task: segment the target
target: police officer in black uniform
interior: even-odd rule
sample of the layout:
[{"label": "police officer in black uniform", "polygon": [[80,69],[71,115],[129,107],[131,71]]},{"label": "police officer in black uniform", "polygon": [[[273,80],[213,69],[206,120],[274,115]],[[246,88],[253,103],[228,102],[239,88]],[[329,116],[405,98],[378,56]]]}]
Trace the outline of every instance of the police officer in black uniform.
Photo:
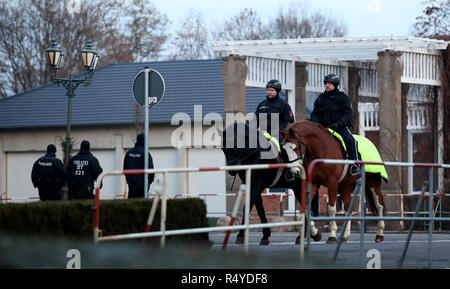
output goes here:
[{"label": "police officer in black uniform", "polygon": [[260,122],[261,114],[267,114],[267,128],[261,127],[260,129],[269,133],[271,133],[271,121],[273,114],[278,114],[279,118],[279,129],[274,128],[275,131],[278,132],[278,130],[284,130],[289,123],[293,123],[294,119],[292,111],[290,106],[284,99],[279,96],[279,92],[281,91],[282,87],[280,81],[274,79],[269,81],[266,86],[267,92],[266,99],[259,103],[255,112],[257,121],[257,127],[260,127]]},{"label": "police officer in black uniform", "polygon": [[[126,170],[144,169],[145,159],[145,135],[140,133],[137,137],[137,140],[134,147],[127,151],[124,160],[123,169]],[[126,180],[128,184],[129,191],[128,192],[128,198],[142,198],[145,196],[144,187],[145,187],[144,180],[144,174],[139,174],[137,175],[126,175]],[[148,153],[148,169],[154,169],[152,157],[150,153]],[[154,180],[154,174],[148,174],[148,187]]]},{"label": "police officer in black uniform", "polygon": [[31,176],[33,186],[38,188],[40,200],[42,201],[53,200],[61,200],[62,196],[60,189],[65,185],[66,179],[66,171],[62,162],[60,159],[56,158],[56,146],[50,143],[47,147],[47,153],[36,161],[33,166]]},{"label": "police officer in black uniform", "polygon": [[103,172],[98,160],[90,151],[90,142],[84,139],[81,144],[79,153],[70,159],[67,168],[68,180],[69,196],[69,200],[78,199],[94,199],[93,189],[94,191],[94,183],[99,175]]},{"label": "police officer in black uniform", "polygon": [[[332,129],[341,135],[345,143],[347,150],[349,159],[358,161],[357,154],[356,142],[351,133],[348,127],[352,125],[352,106],[349,97],[343,92],[338,89],[340,81],[339,77],[334,74],[329,74],[324,77],[325,91],[318,96],[314,103],[314,108],[311,114],[311,121],[322,124],[324,126]],[[353,164],[350,168],[350,174],[355,175],[360,173],[359,167]]]}]

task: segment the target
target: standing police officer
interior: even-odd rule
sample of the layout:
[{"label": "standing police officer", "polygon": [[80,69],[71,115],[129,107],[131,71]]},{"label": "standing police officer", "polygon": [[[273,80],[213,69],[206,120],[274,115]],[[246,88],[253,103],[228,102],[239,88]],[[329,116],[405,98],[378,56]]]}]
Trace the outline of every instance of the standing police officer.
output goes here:
[{"label": "standing police officer", "polygon": [[38,188],[40,200],[42,201],[51,200],[61,200],[62,196],[60,189],[65,185],[66,179],[66,171],[62,162],[60,159],[56,158],[56,146],[50,143],[47,147],[47,153],[36,161],[33,166],[31,176],[33,186]]},{"label": "standing police officer", "polygon": [[80,152],[71,158],[67,166],[69,196],[69,200],[76,199],[94,199],[93,189],[94,191],[94,183],[97,178],[103,171],[97,158],[90,153],[90,144],[88,140],[83,140],[80,146]]},{"label": "standing police officer", "polygon": [[[322,124],[324,126],[332,129],[341,135],[345,143],[347,150],[349,159],[354,160],[358,160],[356,142],[347,126],[352,126],[352,106],[349,98],[345,93],[340,91],[338,87],[340,80],[338,76],[334,74],[327,74],[324,79],[325,91],[318,96],[314,103],[314,108],[311,114],[311,121]],[[350,168],[351,175],[355,175],[360,173],[359,167],[353,164]]]},{"label": "standing police officer", "polygon": [[[134,147],[127,151],[124,160],[123,169],[126,170],[144,169],[145,159],[145,135],[140,133],[137,137],[137,140]],[[145,195],[144,189],[145,185],[144,174],[140,174],[136,175],[126,175],[126,180],[128,184],[129,191],[128,192],[128,198],[143,198]],[[150,153],[148,153],[148,169],[154,169],[152,157]],[[154,174],[148,174],[148,187],[154,180]]]},{"label": "standing police officer", "polygon": [[261,126],[260,125],[260,120],[261,114],[267,114],[267,128],[261,127],[261,129],[271,134],[271,121],[274,114],[278,114],[279,119],[278,128],[274,128],[275,131],[278,132],[278,130],[284,130],[289,123],[293,123],[294,119],[292,111],[290,106],[284,99],[279,96],[279,92],[281,91],[282,87],[280,81],[274,79],[269,81],[266,86],[267,92],[266,99],[259,103],[255,112],[257,121],[257,127]]}]

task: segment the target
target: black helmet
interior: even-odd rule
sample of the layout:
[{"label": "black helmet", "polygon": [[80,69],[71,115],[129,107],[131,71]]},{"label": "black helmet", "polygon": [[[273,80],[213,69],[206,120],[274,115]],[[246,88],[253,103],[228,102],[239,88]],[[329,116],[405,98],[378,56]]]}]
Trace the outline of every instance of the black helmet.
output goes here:
[{"label": "black helmet", "polygon": [[336,87],[339,85],[340,81],[339,77],[335,74],[329,74],[324,77],[324,84],[326,84],[326,82],[330,82],[331,83]]},{"label": "black helmet", "polygon": [[266,89],[268,88],[272,88],[276,90],[278,93],[282,89],[281,82],[278,80],[272,79],[274,80],[271,80],[267,83],[266,88]]}]

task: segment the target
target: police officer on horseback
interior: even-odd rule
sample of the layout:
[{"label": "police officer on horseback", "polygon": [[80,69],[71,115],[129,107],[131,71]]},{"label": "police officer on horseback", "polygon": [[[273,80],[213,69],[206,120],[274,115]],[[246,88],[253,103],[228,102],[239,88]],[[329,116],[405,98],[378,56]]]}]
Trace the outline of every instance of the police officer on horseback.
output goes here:
[{"label": "police officer on horseback", "polygon": [[[348,154],[348,158],[352,160],[358,160],[356,142],[351,133],[348,127],[352,125],[352,106],[348,95],[338,89],[340,81],[339,77],[335,74],[327,74],[324,78],[325,91],[318,96],[314,103],[313,111],[311,114],[311,121],[318,123],[337,132],[337,133],[341,135],[345,143]],[[358,165],[352,165],[350,168],[351,175],[355,175],[360,173]]]},{"label": "police officer on horseback", "polygon": [[271,121],[274,114],[278,114],[279,122],[279,128],[273,128],[278,134],[278,130],[284,130],[288,124],[294,122],[294,117],[290,106],[284,99],[279,96],[279,92],[280,92],[282,88],[280,80],[274,80],[269,81],[266,86],[267,92],[266,99],[259,103],[256,110],[255,115],[256,113],[257,127],[261,126],[260,125],[260,120],[261,114],[266,114],[267,118],[267,127],[261,127],[261,129],[271,134]]},{"label": "police officer on horseback", "polygon": [[47,153],[36,161],[33,166],[32,171],[31,177],[33,186],[38,188],[39,196],[41,201],[52,200],[61,200],[62,195],[60,191],[65,184],[66,180],[66,171],[62,162],[62,161],[55,156],[57,150],[54,144],[49,144],[47,147]]}]

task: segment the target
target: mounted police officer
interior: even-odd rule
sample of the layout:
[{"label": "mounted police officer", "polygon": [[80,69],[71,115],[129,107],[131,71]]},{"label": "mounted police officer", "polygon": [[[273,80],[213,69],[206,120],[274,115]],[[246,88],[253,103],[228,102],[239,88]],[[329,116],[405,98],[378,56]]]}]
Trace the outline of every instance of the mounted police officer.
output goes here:
[{"label": "mounted police officer", "polygon": [[52,200],[61,200],[62,196],[60,189],[65,185],[66,179],[66,171],[62,162],[60,159],[56,158],[56,146],[50,143],[47,147],[47,153],[36,161],[33,166],[31,176],[33,186],[38,188],[39,194],[41,201]]},{"label": "mounted police officer", "polygon": [[[140,133],[137,137],[137,140],[134,147],[127,151],[124,160],[123,169],[126,170],[144,169],[145,159],[145,135]],[[140,174],[136,175],[126,175],[126,180],[128,184],[129,191],[128,192],[128,198],[142,198],[145,196],[144,187],[145,187],[144,174]],[[148,169],[154,169],[152,157],[150,153],[148,153]],[[154,180],[154,174],[148,174],[148,187]]]},{"label": "mounted police officer", "polygon": [[94,183],[99,175],[103,172],[98,160],[90,151],[90,142],[84,139],[81,144],[79,153],[70,159],[67,168],[68,180],[69,196],[69,200],[76,199],[90,199],[94,198],[93,189],[94,191]]},{"label": "mounted police officer", "polygon": [[[356,142],[351,133],[348,127],[352,125],[352,106],[349,97],[343,92],[338,89],[340,81],[339,77],[335,74],[327,74],[324,78],[325,91],[318,96],[314,103],[313,111],[311,114],[311,121],[322,124],[324,126],[332,129],[342,136],[345,143],[348,154],[348,158],[352,160],[358,160]],[[351,175],[355,175],[360,173],[359,167],[353,164],[350,168]]]},{"label": "mounted police officer", "polygon": [[257,123],[257,127],[260,127],[260,118],[263,116],[259,114],[267,114],[267,128],[261,127],[261,130],[271,133],[271,121],[274,114],[278,114],[279,119],[278,128],[274,128],[274,131],[284,130],[288,124],[294,122],[294,117],[290,106],[284,99],[279,96],[279,92],[280,92],[282,88],[280,80],[273,80],[269,81],[266,86],[267,92],[266,99],[259,103],[255,112],[256,116]]}]

